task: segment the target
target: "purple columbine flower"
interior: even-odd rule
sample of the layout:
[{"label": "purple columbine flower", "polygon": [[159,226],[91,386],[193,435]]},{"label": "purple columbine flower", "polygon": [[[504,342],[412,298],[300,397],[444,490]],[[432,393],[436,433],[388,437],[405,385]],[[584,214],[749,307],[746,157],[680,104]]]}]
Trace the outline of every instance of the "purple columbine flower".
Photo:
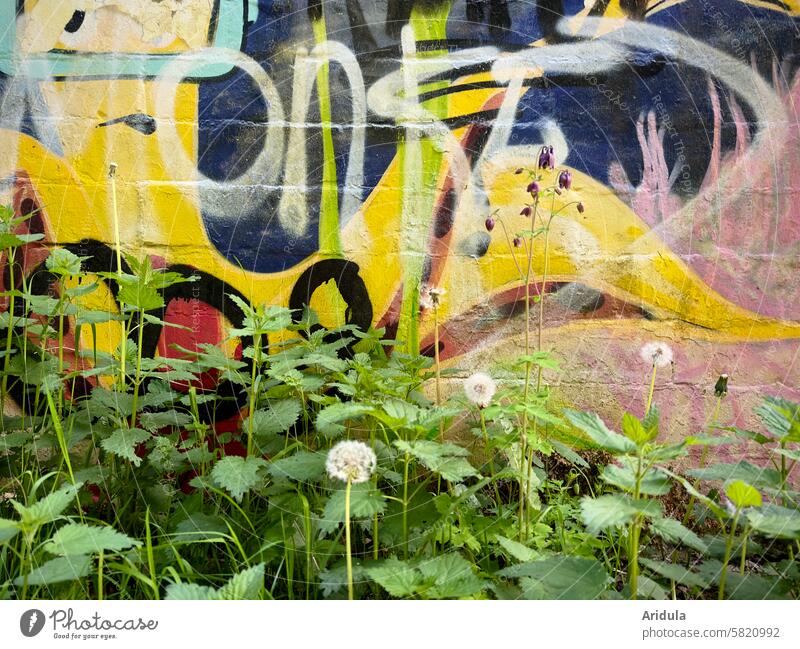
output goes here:
[{"label": "purple columbine flower", "polygon": [[526,191],[534,196],[538,194],[539,190],[539,184],[535,181],[533,181],[527,185]]},{"label": "purple columbine flower", "polygon": [[548,167],[549,161],[549,151],[547,146],[543,146],[540,151],[538,162],[538,166],[540,169]]},{"label": "purple columbine flower", "polygon": [[486,229],[490,232],[494,229],[495,225],[495,220],[491,217],[490,217],[486,219],[485,224]]},{"label": "purple columbine flower", "polygon": [[583,203],[581,202],[580,201],[577,205],[577,209],[579,213],[584,213],[585,209]]},{"label": "purple columbine flower", "polygon": [[549,146],[548,153],[547,161],[547,165],[550,169],[554,169],[555,167],[555,161],[554,150],[553,146]]},{"label": "purple columbine flower", "polygon": [[517,237],[515,237],[513,241],[513,243],[514,247],[518,247],[517,248],[522,246],[522,242],[521,238]]},{"label": "purple columbine flower", "polygon": [[520,215],[525,217],[529,217],[531,214],[531,209],[528,205],[521,210]]},{"label": "purple columbine flower", "polygon": [[566,170],[562,170],[558,176],[558,180],[559,188],[568,190],[571,189],[572,181],[572,175],[570,171]]}]

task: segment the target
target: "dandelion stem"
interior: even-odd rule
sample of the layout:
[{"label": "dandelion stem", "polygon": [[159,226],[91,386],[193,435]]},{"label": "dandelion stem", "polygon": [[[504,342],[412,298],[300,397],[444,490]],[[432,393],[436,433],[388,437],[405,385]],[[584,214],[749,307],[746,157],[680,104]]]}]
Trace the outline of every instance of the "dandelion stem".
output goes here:
[{"label": "dandelion stem", "polygon": [[650,385],[647,399],[646,404],[645,412],[645,416],[649,413],[651,408],[654,391],[657,369],[656,363],[653,363]]},{"label": "dandelion stem", "polygon": [[346,565],[348,589],[348,600],[354,600],[353,579],[352,556],[351,541],[350,518],[350,502],[352,479],[347,480],[345,495],[345,524],[346,546]]}]

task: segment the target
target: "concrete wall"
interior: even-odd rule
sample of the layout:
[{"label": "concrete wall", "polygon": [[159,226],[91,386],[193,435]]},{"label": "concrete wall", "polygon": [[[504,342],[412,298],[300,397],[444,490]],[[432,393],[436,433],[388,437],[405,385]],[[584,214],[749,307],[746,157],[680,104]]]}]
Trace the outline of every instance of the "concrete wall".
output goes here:
[{"label": "concrete wall", "polygon": [[[553,182],[562,168],[572,171],[572,188],[541,208],[546,219],[555,210],[547,256],[540,236],[533,248],[531,295],[537,295],[547,262],[543,346],[559,359],[562,371],[546,373],[559,401],[598,409],[613,418],[626,408],[641,414],[651,367],[640,355],[642,345],[656,340],[671,346],[675,364],[658,372],[656,397],[675,435],[692,431],[713,408],[713,384],[721,371],[732,375],[722,417],[744,421],[761,392],[800,398],[796,358],[800,328],[800,285],[797,274],[800,233],[796,1],[460,0],[333,0],[319,4],[287,0],[0,0],[0,147],[4,200],[22,214],[38,209],[28,227],[45,234],[45,241],[95,255],[94,270],[110,266],[115,233],[108,165],[115,161],[122,248],[186,272],[201,271],[202,280],[170,294],[167,316],[194,329],[149,335],[146,353],[169,353],[169,343],[220,342],[225,324],[239,317],[226,293],[236,292],[252,302],[299,306],[310,301],[328,324],[380,325],[413,348],[432,354],[433,312],[418,306],[420,286],[447,289],[440,311],[442,360],[458,368],[492,370],[523,348],[526,254],[507,240],[532,225],[522,215],[528,178],[543,144],[554,147],[556,170],[545,172],[542,184]],[[45,244],[29,246],[22,265],[31,274],[48,254]],[[484,222],[492,214],[498,225],[488,232]],[[537,343],[538,303],[531,335]]]}]

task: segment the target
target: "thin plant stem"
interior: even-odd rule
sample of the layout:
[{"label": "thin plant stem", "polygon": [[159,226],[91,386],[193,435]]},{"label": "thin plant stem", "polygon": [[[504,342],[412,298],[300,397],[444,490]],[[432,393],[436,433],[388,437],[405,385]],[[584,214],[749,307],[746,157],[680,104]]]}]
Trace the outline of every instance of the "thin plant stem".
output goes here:
[{"label": "thin plant stem", "polygon": [[652,403],[655,385],[656,375],[657,371],[657,367],[656,363],[653,363],[650,385],[645,409],[645,416],[649,413]]},{"label": "thin plant stem", "polygon": [[346,546],[346,565],[348,589],[348,599],[353,601],[354,597],[353,578],[352,557],[350,519],[350,501],[352,480],[348,478],[346,487],[345,498],[345,524]]},{"label": "thin plant stem", "polygon": [[718,600],[723,600],[724,598],[725,590],[727,579],[728,564],[730,560],[732,552],[733,542],[741,511],[741,508],[737,507],[728,537],[726,541],[726,545],[719,585],[718,596]]},{"label": "thin plant stem", "polygon": [[[441,393],[441,371],[440,362],[439,339],[438,298],[435,298],[433,307],[434,315],[434,347],[435,369],[435,383],[436,405],[440,407],[442,402]],[[439,441],[444,442],[444,420],[440,418],[439,427]]]},{"label": "thin plant stem", "polygon": [[[117,201],[116,180],[116,173],[117,165],[112,162],[109,168],[109,175],[111,187],[112,203],[112,212],[114,224],[115,246],[117,269],[118,276],[122,274],[121,242]],[[127,327],[123,326],[123,331],[120,342],[120,386],[124,391],[126,380],[127,335]]]},{"label": "thin plant stem", "polygon": [[495,479],[495,471],[492,452],[489,448],[489,440],[484,413],[482,408],[479,408],[479,413],[485,449],[487,453],[489,468],[495,494],[496,506],[499,512],[501,502],[499,492]]}]

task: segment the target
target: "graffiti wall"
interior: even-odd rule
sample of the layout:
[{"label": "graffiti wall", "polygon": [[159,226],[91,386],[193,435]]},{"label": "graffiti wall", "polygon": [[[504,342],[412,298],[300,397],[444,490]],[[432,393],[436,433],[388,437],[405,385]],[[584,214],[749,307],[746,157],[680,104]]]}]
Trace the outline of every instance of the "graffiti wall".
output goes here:
[{"label": "graffiti wall", "polygon": [[[172,344],[218,343],[239,312],[228,296],[297,308],[310,303],[325,325],[380,326],[411,349],[433,354],[433,313],[419,304],[420,286],[442,287],[440,356],[451,367],[498,371],[503,361],[519,354],[525,330],[525,288],[513,235],[524,228],[527,176],[516,171],[535,167],[542,145],[554,147],[555,171],[570,170],[573,184],[545,211],[555,212],[546,255],[541,237],[533,243],[531,300],[545,299],[542,346],[559,360],[561,368],[546,375],[558,400],[618,415],[625,408],[641,413],[650,371],[638,352],[649,341],[670,345],[675,363],[659,375],[656,394],[674,432],[702,422],[720,372],[732,376],[725,417],[743,419],[763,391],[799,399],[797,351],[800,337],[800,155],[797,0],[15,0],[0,0],[0,200],[31,218],[25,227],[46,237],[27,247],[16,277],[33,274],[56,244],[91,257],[88,270],[108,270],[112,265],[116,205],[123,251],[202,279],[176,286],[167,297],[167,319],[191,328],[148,333],[146,353],[170,355]],[[107,173],[111,162],[117,165],[115,193]],[[585,210],[558,210],[581,201]]]}]

